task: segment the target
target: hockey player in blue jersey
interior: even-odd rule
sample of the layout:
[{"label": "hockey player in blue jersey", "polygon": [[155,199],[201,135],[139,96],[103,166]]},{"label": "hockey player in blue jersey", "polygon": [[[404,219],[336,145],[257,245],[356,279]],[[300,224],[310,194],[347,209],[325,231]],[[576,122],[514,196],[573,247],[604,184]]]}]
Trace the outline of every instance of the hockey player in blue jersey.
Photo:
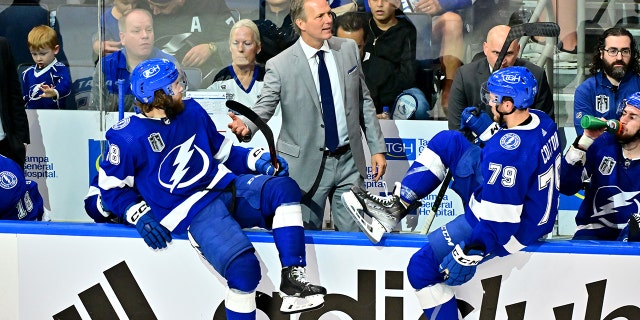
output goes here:
[{"label": "hockey player in blue jersey", "polygon": [[72,83],[69,68],[61,62],[57,61],[56,56],[60,49],[56,31],[49,26],[41,25],[33,28],[28,34],[27,43],[33,59],[36,64],[25,70],[22,74],[22,93],[26,109],[66,109],[66,98],[70,95]]},{"label": "hockey player in blue jersey", "polygon": [[109,151],[99,170],[99,185],[104,202],[111,211],[135,226],[148,245],[154,249],[166,248],[173,234],[187,234],[194,247],[227,282],[229,289],[225,299],[226,315],[229,320],[256,319],[255,291],[261,278],[260,264],[254,252],[254,248],[242,229],[254,226],[271,229],[283,268],[281,272],[280,294],[283,299],[281,311],[288,313],[300,312],[323,306],[326,289],[312,284],[305,279],[306,256],[300,203],[301,193],[295,181],[288,177],[288,164],[278,155],[278,165],[271,164],[269,153],[261,148],[249,149],[233,145],[231,140],[220,134],[204,109],[192,99],[182,100],[184,87],[180,82],[178,70],[173,62],[165,59],[151,59],[140,63],[131,73],[131,88],[141,113],[125,118],[108,130],[106,137],[109,143]]},{"label": "hockey player in blue jersey", "polygon": [[483,149],[468,142],[459,131],[444,131],[436,134],[425,149],[412,165],[392,196],[380,197],[356,188],[342,198],[355,216],[362,215],[362,210],[372,217],[389,233],[417,202],[434,190],[442,181],[448,168],[453,171],[454,183],[452,187],[465,202],[465,213],[428,235],[428,243],[411,257],[407,270],[407,275],[427,318],[431,320],[458,319],[458,311],[453,286],[464,284],[474,276],[477,265],[493,256],[504,256],[518,251],[552,231],[557,215],[561,147],[555,123],[543,112],[528,109],[533,103],[537,86],[535,78],[525,67],[508,67],[494,72],[484,86],[483,100],[491,107],[494,119],[500,128],[484,113],[474,113],[475,107],[465,109],[462,118],[462,127],[471,129],[485,144]]},{"label": "hockey player in blue jersey", "polygon": [[640,91],[623,100],[617,114],[621,114],[620,119],[622,130],[617,134],[605,132],[605,128],[597,129],[585,129],[583,135],[577,137],[563,158],[560,189],[563,194],[572,195],[585,188],[584,198],[579,208],[575,219],[577,226],[573,239],[592,240],[626,240],[628,235],[625,225],[629,224],[628,229],[631,229],[630,241],[639,241],[637,233],[640,208],[640,142]]},{"label": "hockey player in blue jersey", "polygon": [[26,179],[22,169],[15,161],[0,155],[0,220],[42,220],[44,212],[43,201],[36,182]]}]

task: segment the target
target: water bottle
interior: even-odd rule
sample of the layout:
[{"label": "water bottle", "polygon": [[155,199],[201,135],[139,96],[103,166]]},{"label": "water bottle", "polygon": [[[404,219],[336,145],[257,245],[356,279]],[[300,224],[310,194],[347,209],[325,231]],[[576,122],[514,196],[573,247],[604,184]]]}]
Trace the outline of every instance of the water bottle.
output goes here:
[{"label": "water bottle", "polygon": [[605,128],[610,133],[615,134],[619,134],[622,130],[622,126],[618,120],[613,119],[607,120],[603,120],[593,116],[589,115],[584,115],[581,120],[581,127],[584,129],[596,129]]},{"label": "water bottle", "polygon": [[383,110],[381,115],[379,119],[384,120],[389,120],[391,119],[391,115],[388,106],[383,106]]}]

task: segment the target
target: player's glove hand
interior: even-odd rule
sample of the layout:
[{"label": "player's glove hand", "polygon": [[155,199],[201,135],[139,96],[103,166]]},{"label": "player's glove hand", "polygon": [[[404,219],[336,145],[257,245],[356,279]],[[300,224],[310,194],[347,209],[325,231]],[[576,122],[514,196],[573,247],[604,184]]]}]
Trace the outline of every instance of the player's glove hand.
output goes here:
[{"label": "player's glove hand", "polygon": [[464,109],[461,115],[461,129],[468,129],[475,133],[481,141],[485,142],[489,140],[493,135],[496,132],[500,129],[499,125],[495,122],[484,112],[478,107],[472,106]]},{"label": "player's glove hand", "polygon": [[172,241],[172,237],[170,231],[156,220],[151,213],[150,207],[143,201],[129,207],[126,211],[127,221],[134,225],[148,246],[154,249],[161,249],[167,247],[167,243]]},{"label": "player's glove hand", "polygon": [[285,159],[277,155],[277,160],[278,164],[277,168],[272,165],[270,153],[263,148],[255,148],[250,151],[247,161],[248,168],[259,173],[272,176],[288,176],[288,164]]},{"label": "player's glove hand", "polygon": [[445,256],[439,267],[440,273],[444,273],[445,284],[452,286],[456,286],[464,284],[472,278],[476,271],[477,265],[481,262],[484,257],[484,253],[482,251],[474,249],[468,250],[462,250],[465,246],[464,242],[456,245],[453,251],[449,255]]}]

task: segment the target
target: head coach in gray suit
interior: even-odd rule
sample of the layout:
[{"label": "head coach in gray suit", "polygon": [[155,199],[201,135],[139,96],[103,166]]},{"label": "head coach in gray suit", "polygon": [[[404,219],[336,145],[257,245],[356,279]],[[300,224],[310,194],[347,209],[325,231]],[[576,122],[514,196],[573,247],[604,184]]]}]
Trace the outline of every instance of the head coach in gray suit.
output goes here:
[{"label": "head coach in gray suit", "polygon": [[[363,132],[371,153],[372,177],[377,181],[386,171],[386,148],[374,106],[365,83],[360,62],[358,48],[353,40],[333,37],[331,32],[333,19],[327,0],[292,0],[290,12],[295,30],[301,35],[297,42],[267,62],[262,93],[253,109],[265,122],[271,118],[280,102],[282,113],[282,125],[277,144],[278,153],[288,162],[290,175],[299,185],[303,193],[302,205],[305,228],[317,230],[322,228],[326,199],[330,200],[334,225],[338,231],[359,231],[358,227],[340,200],[340,196],[356,184],[363,185],[367,171],[362,139]],[[256,126],[245,118],[231,114],[232,120],[228,127],[238,136],[245,137],[257,130]],[[336,113],[333,127],[331,118],[325,119],[330,113]],[[328,74],[323,77],[323,63]],[[331,89],[327,89],[329,80]],[[332,105],[331,110],[325,107]]]},{"label": "head coach in gray suit", "polygon": [[[481,85],[486,82],[493,71],[492,69],[496,61],[511,27],[504,25],[497,25],[488,32],[486,40],[483,45],[483,50],[486,57],[479,59],[461,67],[456,71],[448,101],[448,127],[451,131],[460,129],[461,113],[467,107],[481,105]],[[519,53],[520,47],[517,40],[513,40],[510,46],[500,68],[512,66],[523,66],[533,73],[538,83],[538,90],[532,108],[541,110],[554,119],[554,103],[551,89],[544,69],[526,60],[517,58]],[[491,107],[485,106],[484,111],[491,115]]]}]

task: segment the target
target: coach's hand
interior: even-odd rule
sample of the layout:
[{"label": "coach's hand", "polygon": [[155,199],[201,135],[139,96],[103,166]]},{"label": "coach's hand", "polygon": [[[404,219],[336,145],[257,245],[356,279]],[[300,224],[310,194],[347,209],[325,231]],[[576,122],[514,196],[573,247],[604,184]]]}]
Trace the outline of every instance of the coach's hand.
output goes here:
[{"label": "coach's hand", "polygon": [[489,140],[500,128],[498,124],[491,119],[488,115],[477,107],[473,106],[464,109],[461,115],[461,129],[468,129],[472,131],[481,141],[485,142]]},{"label": "coach's hand", "polygon": [[130,206],[126,211],[126,217],[128,222],[135,225],[137,230],[148,246],[154,249],[161,249],[167,247],[167,243],[171,242],[172,238],[170,231],[156,220],[151,213],[151,210],[144,200],[138,203]]},{"label": "coach's hand", "polygon": [[242,119],[238,117],[235,113],[230,112],[227,114],[231,117],[232,122],[228,124],[228,128],[231,129],[231,132],[234,133],[240,142],[249,142],[251,139],[251,132],[247,126]]},{"label": "coach's hand", "polygon": [[445,284],[452,286],[462,285],[471,279],[474,275],[476,271],[477,265],[481,262],[484,257],[484,253],[479,250],[465,248],[464,241],[456,245],[452,252],[449,255],[445,256],[439,267],[440,273],[444,274]]}]

